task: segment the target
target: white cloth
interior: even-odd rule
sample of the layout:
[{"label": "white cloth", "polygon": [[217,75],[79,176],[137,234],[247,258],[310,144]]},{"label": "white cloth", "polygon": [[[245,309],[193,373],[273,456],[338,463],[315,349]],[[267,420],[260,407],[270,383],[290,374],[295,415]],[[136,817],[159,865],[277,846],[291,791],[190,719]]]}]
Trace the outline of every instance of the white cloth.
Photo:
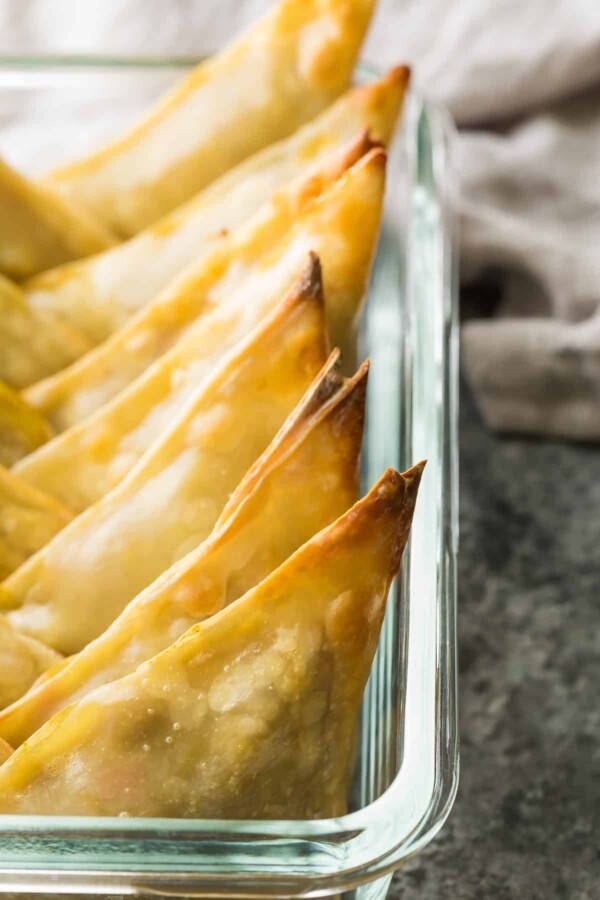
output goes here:
[{"label": "white cloth", "polygon": [[[448,105],[460,128],[458,155],[461,178],[460,201],[462,278],[469,281],[489,272],[502,279],[502,301],[493,316],[467,322],[462,328],[465,368],[486,421],[494,428],[584,439],[600,439],[600,0],[381,0],[364,56],[381,67],[408,60],[414,67],[415,81],[429,96]],[[27,51],[196,54],[214,49],[267,8],[272,0],[82,0],[0,0],[0,51]]]}]

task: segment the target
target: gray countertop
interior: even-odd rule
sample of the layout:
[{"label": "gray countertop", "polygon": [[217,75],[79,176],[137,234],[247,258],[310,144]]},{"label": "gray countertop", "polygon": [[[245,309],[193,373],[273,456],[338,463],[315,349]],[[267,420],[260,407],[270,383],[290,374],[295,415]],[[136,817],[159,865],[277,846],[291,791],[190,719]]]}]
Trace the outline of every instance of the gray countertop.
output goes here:
[{"label": "gray countertop", "polygon": [[600,897],[600,864],[598,833],[600,822],[600,453],[598,449],[555,442],[495,437],[482,426],[465,385],[461,389],[461,548],[459,564],[460,699],[461,711],[461,777],[457,802],[446,825],[434,842],[395,876],[391,897],[406,900],[595,900]]}]

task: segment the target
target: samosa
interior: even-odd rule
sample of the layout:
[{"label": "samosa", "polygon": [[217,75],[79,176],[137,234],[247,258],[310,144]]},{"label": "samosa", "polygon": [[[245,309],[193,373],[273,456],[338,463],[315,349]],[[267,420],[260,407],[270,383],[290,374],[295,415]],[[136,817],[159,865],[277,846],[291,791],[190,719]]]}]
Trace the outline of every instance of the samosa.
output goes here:
[{"label": "samosa", "polygon": [[422,469],[422,464],[401,475],[390,469],[361,502],[302,547],[268,577],[227,608],[187,631],[177,642],[127,676],[101,687],[56,715],[0,767],[0,813],[259,819],[317,818],[338,816],[346,811],[359,706],[375,652],[391,580],[396,573],[408,535]]},{"label": "samosa", "polygon": [[[191,328],[178,344],[160,358],[127,389],[93,415],[59,435],[16,465],[14,469],[22,479],[59,499],[69,508],[79,514],[118,485],[135,465],[153,441],[164,432],[187,400],[238,341],[244,338],[260,316],[258,307],[255,317],[251,311],[239,311],[240,320],[237,328],[234,315],[229,318],[230,327],[211,343],[204,322],[197,328]],[[324,302],[320,265],[315,255],[309,255],[304,268],[288,292],[289,302],[299,301],[303,295],[314,295],[320,305]]]},{"label": "samosa", "polygon": [[261,148],[288,135],[325,108],[348,87],[375,0],[282,0],[236,41],[192,71],[127,134],[92,155],[53,172],[48,182],[68,197],[83,204],[121,236],[131,236],[179,206],[220,175]]},{"label": "samosa", "polygon": [[279,300],[305,262],[309,250],[318,254],[322,263],[325,288],[327,321],[332,345],[341,347],[348,369],[353,370],[356,321],[366,289],[380,223],[385,183],[385,152],[375,147],[347,170],[347,166],[371,146],[363,139],[316,176],[292,189],[283,191],[230,240],[143,310],[101,346],[67,370],[25,391],[28,402],[41,410],[59,431],[77,423],[119,393],[194,326],[194,351],[198,360],[213,354],[234,329],[240,334],[257,323]]},{"label": "samosa", "polygon": [[364,416],[367,364],[363,365],[354,377],[343,383],[339,368],[339,356],[335,351],[307,394],[254,466],[250,469],[230,499],[209,537],[131,602],[107,630],[55,673],[0,715],[0,734],[17,747],[57,711],[101,684],[107,683],[133,671],[138,665],[165,649],[191,626],[228,605],[268,575],[294,551],[353,504],[358,496],[358,467]]},{"label": "samosa", "polygon": [[[45,273],[27,283],[27,298],[31,307],[62,322],[71,322],[85,331],[89,340],[99,343],[145,304],[153,300],[186,269],[219,244],[228,233],[240,226],[278,191],[300,179],[305,180],[318,172],[334,153],[338,153],[358,135],[367,131],[386,144],[389,140],[401,106],[408,77],[408,69],[400,66],[378,81],[351,90],[322,114],[290,137],[261,151],[223,176],[182,207],[132,239],[104,253]],[[56,370],[48,369],[45,376]]]},{"label": "samosa", "polygon": [[3,583],[14,609],[6,614],[13,625],[66,654],[77,652],[108,627],[129,601],[158,576],[208,536],[234,488],[249,467],[264,450],[324,364],[327,354],[322,298],[310,293],[286,299],[245,341],[236,346],[209,379],[202,383],[163,433],[119,486],[80,516]]}]

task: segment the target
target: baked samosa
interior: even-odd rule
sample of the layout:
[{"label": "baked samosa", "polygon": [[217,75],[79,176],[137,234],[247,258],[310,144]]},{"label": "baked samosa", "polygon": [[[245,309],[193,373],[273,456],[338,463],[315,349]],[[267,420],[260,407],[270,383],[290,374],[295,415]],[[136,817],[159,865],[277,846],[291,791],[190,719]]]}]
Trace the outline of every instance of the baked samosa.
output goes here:
[{"label": "baked samosa", "polygon": [[[231,314],[226,329],[211,334],[203,320],[198,328],[192,327],[176,346],[161,357],[127,389],[93,415],[59,435],[16,465],[14,469],[22,479],[53,495],[73,511],[79,513],[99,500],[122,481],[152,443],[169,425],[186,400],[233,346],[240,341],[260,318],[263,307],[258,303],[254,309],[238,310],[238,323]],[[303,271],[289,291],[289,302],[300,302],[303,295],[313,295],[323,304],[323,289],[318,259],[311,255]]]},{"label": "baked samosa", "polygon": [[0,581],[4,579],[69,523],[73,515],[61,504],[53,498],[25,483],[12,472],[0,465]]},{"label": "baked samosa", "polygon": [[4,383],[0,381],[0,465],[11,466],[20,459],[51,438],[53,434],[53,430],[43,415],[27,403],[21,395]]},{"label": "baked samosa", "polygon": [[57,266],[65,262],[100,252],[114,245],[115,240],[104,226],[94,221],[89,212],[77,208],[50,188],[35,184],[12,168],[0,157],[0,271],[17,280],[21,280],[41,271]]},{"label": "baked samosa", "polygon": [[[5,618],[0,615],[0,710],[12,703],[24,694],[41,674],[61,660],[61,656],[53,650],[13,629]],[[0,746],[0,762],[2,749]]]},{"label": "baked samosa", "polygon": [[0,275],[0,380],[19,390],[45,377],[48,373],[68,366],[92,348],[92,344],[72,326],[31,308],[19,287]]},{"label": "baked samosa", "polygon": [[[340,346],[351,369],[354,352],[354,325],[366,287],[380,223],[385,182],[385,152],[377,147],[345,171],[348,160],[336,161],[334,167],[290,190],[283,191],[239,231],[226,247],[216,251],[136,316],[106,342],[69,369],[26,390],[27,401],[42,411],[59,431],[82,420],[122,390],[177,341],[194,322],[198,330],[194,338],[199,356],[212,354],[232,329],[248,328],[277,303],[312,250],[319,255],[323,267],[328,325],[333,346]],[[367,147],[361,141],[349,151],[351,161]],[[200,335],[205,334],[205,349],[200,350]]]},{"label": "baked samosa", "polygon": [[[319,170],[334,151],[339,151],[361,132],[368,131],[386,144],[390,138],[401,106],[408,77],[407,68],[396,68],[379,81],[350,90],[330,108],[291,137],[265,149],[223,176],[183,207],[132,239],[105,253],[43,274],[27,284],[28,302],[35,308],[85,329],[89,338],[97,342],[105,338],[146,303],[151,301],[189,266],[195,263],[222,240],[222,235],[241,225],[280,189]],[[49,368],[45,375],[54,374]]]},{"label": "baked samosa", "polygon": [[401,475],[389,469],[367,496],[333,524],[310,540],[268,577],[227,608],[187,631],[177,642],[126,677],[99,688],[52,718],[0,767],[0,813],[261,819],[310,819],[336,816],[345,813],[359,707],[378,639],[391,579],[396,574],[409,531],[422,468],[421,464]]},{"label": "baked samosa", "polygon": [[0,715],[0,734],[17,747],[54,714],[94,688],[132,672],[137,666],[168,647],[190,627],[232,602],[268,575],[308,539],[343,513],[358,497],[358,465],[363,425],[367,368],[365,364],[355,376],[343,385],[334,353],[331,360],[265,452],[246,475],[225,508],[209,538],[134,599],[106,632],[66,662],[65,666]]},{"label": "baked samosa", "polygon": [[154,442],[126,479],[100,502],[86,511],[5,581],[4,587],[15,609],[6,614],[14,626],[66,654],[77,652],[108,627],[129,601],[158,576],[208,536],[230,495],[248,468],[264,450],[324,364],[327,354],[323,306],[318,295],[303,295],[284,302],[245,341],[235,347],[210,378],[200,385],[161,437]]},{"label": "baked samosa", "polygon": [[49,183],[65,195],[82,203],[121,236],[130,236],[164,216],[229,169],[263,147],[290,134],[325,108],[348,87],[361,43],[369,23],[375,0],[282,0],[242,36],[218,54],[197,67],[122,138],[90,156],[59,169],[49,176]]}]

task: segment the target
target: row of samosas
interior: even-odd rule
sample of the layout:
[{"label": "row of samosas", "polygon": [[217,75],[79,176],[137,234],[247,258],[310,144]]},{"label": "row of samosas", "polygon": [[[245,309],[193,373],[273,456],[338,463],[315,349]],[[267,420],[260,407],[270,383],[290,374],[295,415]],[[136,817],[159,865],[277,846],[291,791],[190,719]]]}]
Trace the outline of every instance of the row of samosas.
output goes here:
[{"label": "row of samosas", "polygon": [[375,652],[388,592],[408,536],[423,463],[401,475],[391,469],[359,500],[359,467],[369,366],[355,368],[356,329],[377,241],[385,186],[385,149],[401,110],[409,74],[404,66],[363,87],[348,87],[374,0],[284,0],[232,45],[194,70],[128,134],[92,155],[35,182],[0,163],[0,484],[0,760],[0,813],[266,818],[313,818],[342,814],[346,808],[359,706]]}]

